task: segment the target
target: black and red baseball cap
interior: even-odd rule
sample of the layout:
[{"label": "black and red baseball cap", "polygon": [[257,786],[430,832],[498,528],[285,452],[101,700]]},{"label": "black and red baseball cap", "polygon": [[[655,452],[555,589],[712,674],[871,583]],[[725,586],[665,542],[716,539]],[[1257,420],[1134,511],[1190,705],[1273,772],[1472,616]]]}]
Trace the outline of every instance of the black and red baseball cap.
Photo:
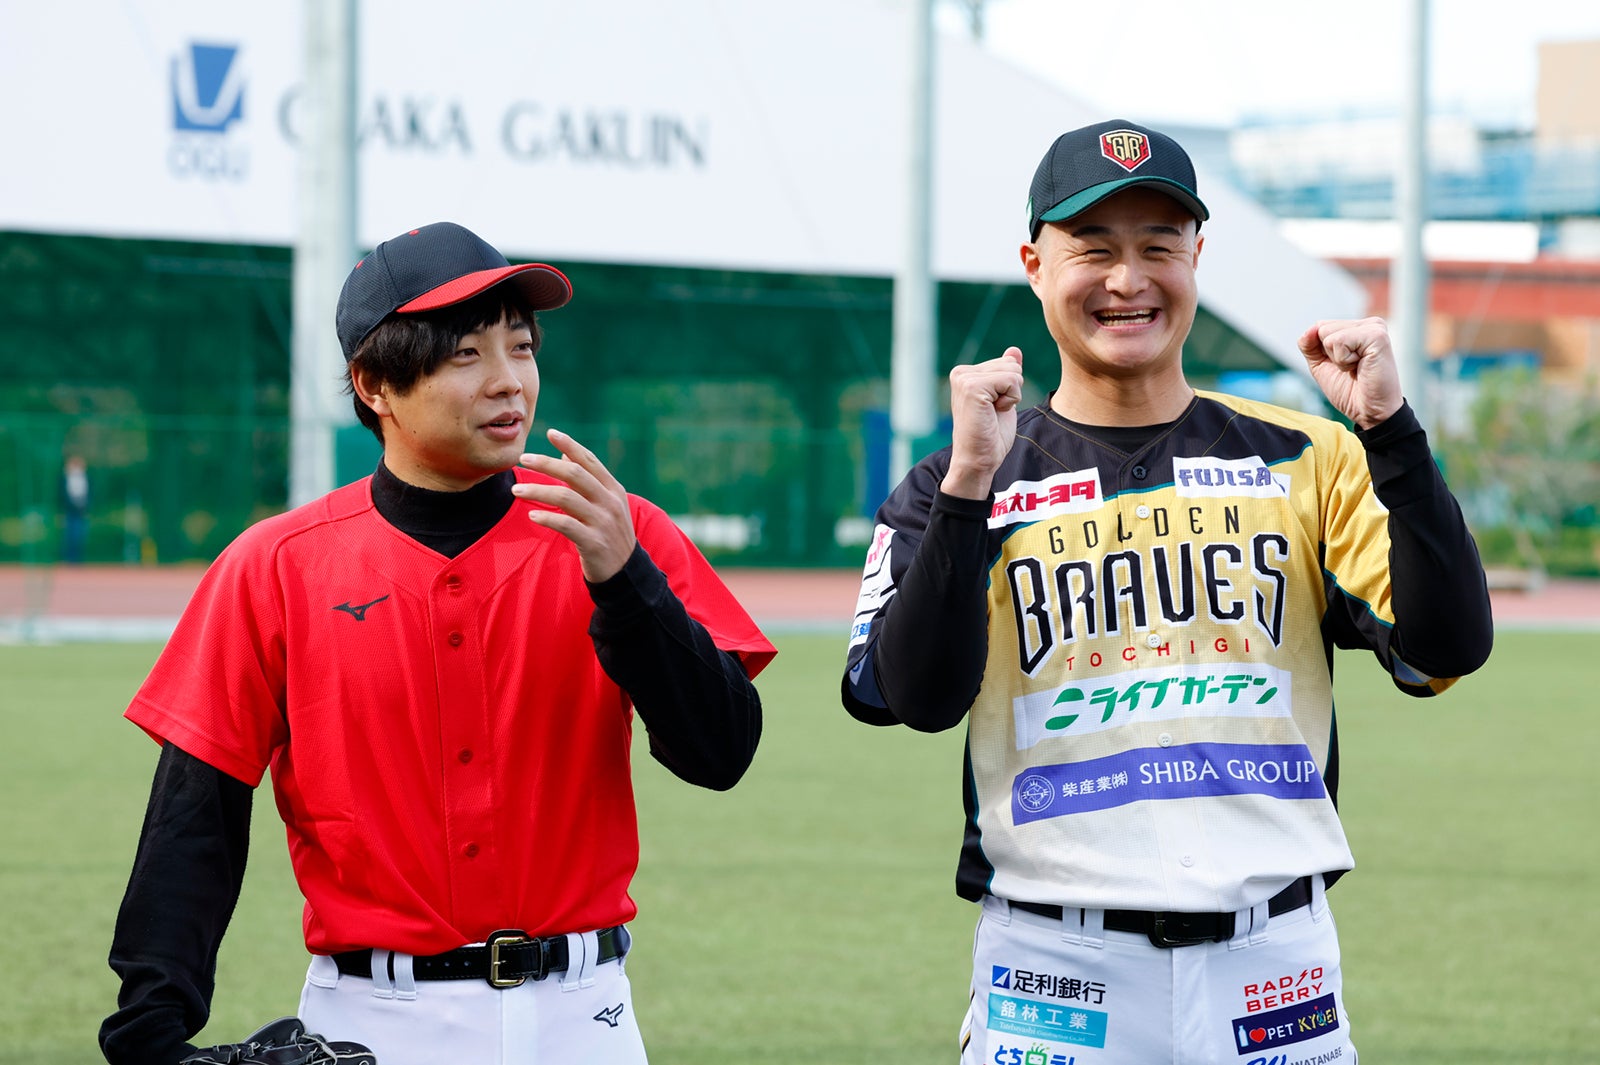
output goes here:
[{"label": "black and red baseball cap", "polygon": [[499,284],[515,284],[534,311],[563,307],[572,297],[572,284],[560,270],[540,262],[512,266],[501,253],[471,231],[455,223],[441,222],[417,228],[383,242],[354,266],[341,291],[336,308],[336,329],[346,360],[353,359],[362,342],[388,315],[431,311],[465,301]]},{"label": "black and red baseball cap", "polygon": [[1196,192],[1195,172],[1189,156],[1177,142],[1165,134],[1122,119],[1114,119],[1066,132],[1056,139],[1039,164],[1032,182],[1028,203],[1029,240],[1037,240],[1043,223],[1069,219],[1116,193],[1135,186],[1147,186],[1170,195],[1203,222],[1210,214]]}]

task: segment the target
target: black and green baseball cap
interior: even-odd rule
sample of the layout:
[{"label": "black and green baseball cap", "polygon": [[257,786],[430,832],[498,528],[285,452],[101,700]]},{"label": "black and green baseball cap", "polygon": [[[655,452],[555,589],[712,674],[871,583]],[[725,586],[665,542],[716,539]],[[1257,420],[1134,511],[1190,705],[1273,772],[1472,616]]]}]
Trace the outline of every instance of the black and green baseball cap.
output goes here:
[{"label": "black and green baseball cap", "polygon": [[1202,223],[1210,214],[1196,193],[1194,168],[1185,150],[1171,137],[1123,119],[1114,119],[1066,132],[1056,139],[1039,164],[1031,184],[1028,206],[1029,240],[1036,240],[1043,223],[1069,219],[1116,193],[1134,186],[1149,186],[1176,199]]}]

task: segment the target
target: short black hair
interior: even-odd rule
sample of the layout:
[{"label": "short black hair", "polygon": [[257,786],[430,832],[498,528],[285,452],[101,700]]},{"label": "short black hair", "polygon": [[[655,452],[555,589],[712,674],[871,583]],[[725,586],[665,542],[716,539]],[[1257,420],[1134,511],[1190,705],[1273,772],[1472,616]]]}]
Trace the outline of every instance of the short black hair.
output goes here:
[{"label": "short black hair", "polygon": [[398,394],[404,395],[454,353],[460,338],[505,320],[526,323],[531,330],[535,355],[543,338],[535,311],[514,285],[499,285],[465,301],[432,311],[408,314],[390,313],[362,342],[345,369],[344,391],[352,396],[356,417],[383,442],[381,419],[355,392],[353,380],[357,366],[367,372],[373,385],[388,385]]}]

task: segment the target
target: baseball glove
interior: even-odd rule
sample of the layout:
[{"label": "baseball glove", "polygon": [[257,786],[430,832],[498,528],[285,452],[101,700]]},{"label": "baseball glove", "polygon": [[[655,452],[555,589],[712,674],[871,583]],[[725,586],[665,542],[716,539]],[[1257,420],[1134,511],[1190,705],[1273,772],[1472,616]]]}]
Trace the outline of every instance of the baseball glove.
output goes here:
[{"label": "baseball glove", "polygon": [[178,1065],[376,1065],[376,1057],[369,1048],[355,1042],[329,1041],[314,1033],[308,1033],[298,1017],[284,1017],[265,1025],[242,1042],[203,1048],[181,1059]]}]

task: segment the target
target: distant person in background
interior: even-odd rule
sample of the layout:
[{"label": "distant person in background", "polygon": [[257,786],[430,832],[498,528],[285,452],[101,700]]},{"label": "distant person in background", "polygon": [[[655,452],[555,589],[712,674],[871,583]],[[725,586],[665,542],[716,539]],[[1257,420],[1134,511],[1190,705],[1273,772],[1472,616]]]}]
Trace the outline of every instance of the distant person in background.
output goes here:
[{"label": "distant person in background", "polygon": [[65,460],[61,483],[60,500],[64,521],[62,549],[62,561],[68,564],[80,564],[85,560],[90,493],[86,462],[81,455],[69,454]]}]

